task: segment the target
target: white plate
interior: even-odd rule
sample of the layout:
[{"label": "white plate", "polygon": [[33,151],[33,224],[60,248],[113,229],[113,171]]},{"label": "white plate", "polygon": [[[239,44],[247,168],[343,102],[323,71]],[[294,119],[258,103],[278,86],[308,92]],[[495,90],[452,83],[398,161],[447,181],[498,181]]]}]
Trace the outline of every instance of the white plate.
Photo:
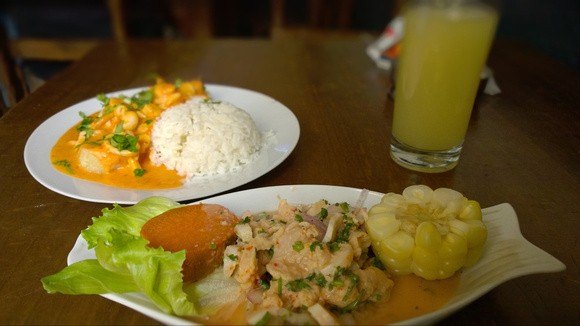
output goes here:
[{"label": "white plate", "polygon": [[[527,241],[521,234],[516,214],[511,205],[505,203],[492,207],[483,209],[483,218],[488,230],[488,237],[485,251],[480,261],[474,266],[463,271],[455,296],[444,306],[437,311],[397,323],[403,325],[432,324],[472,302],[502,283],[520,276],[538,273],[557,272],[565,269],[565,265],[547,253]],[[331,202],[348,202],[354,206],[362,189],[319,185],[296,185],[260,188],[223,195],[204,200],[203,203],[215,203],[223,205],[238,215],[247,210],[254,212],[277,209],[278,197],[286,199],[291,203],[310,203],[323,198]],[[160,312],[144,295],[137,293],[128,294],[106,294],[105,297],[142,313],[160,322],[168,324],[190,324],[192,322]],[[96,258],[94,252],[87,249],[87,244],[80,235],[68,257],[68,265],[81,260]],[[383,194],[370,191],[364,206],[368,208],[379,202]]]},{"label": "white plate", "polygon": [[[249,90],[233,87],[217,85],[206,85],[207,90],[212,98],[229,102],[249,113],[260,130],[264,132],[271,130],[275,135],[275,141],[261,152],[259,156],[252,162],[243,166],[240,170],[226,175],[196,178],[195,181],[179,188],[154,190],[123,189],[76,178],[64,174],[56,170],[50,162],[50,151],[59,138],[70,128],[80,121],[79,112],[92,113],[98,111],[100,105],[96,98],[83,101],[55,114],[40,125],[29,137],[24,150],[24,158],[26,166],[33,177],[44,186],[60,194],[81,200],[108,203],[132,204],[151,196],[163,196],[182,201],[206,197],[229,190],[249,182],[265,174],[283,162],[290,154],[298,142],[300,131],[298,120],[288,108],[271,97]],[[138,88],[107,94],[111,96],[123,94],[130,96],[145,88]]]}]

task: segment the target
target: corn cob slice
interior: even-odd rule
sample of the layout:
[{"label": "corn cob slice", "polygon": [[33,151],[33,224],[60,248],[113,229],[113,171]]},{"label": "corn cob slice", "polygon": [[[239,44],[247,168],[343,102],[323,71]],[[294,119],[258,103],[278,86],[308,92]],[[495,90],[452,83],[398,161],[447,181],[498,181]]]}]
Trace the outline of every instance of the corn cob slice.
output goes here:
[{"label": "corn cob slice", "polygon": [[370,209],[365,224],[371,240],[374,252],[385,266],[395,275],[404,275],[412,273],[429,280],[449,278],[460,268],[474,265],[481,257],[487,236],[487,230],[482,220],[481,207],[477,201],[469,200],[455,190],[444,188],[434,190],[424,185],[415,185],[406,188],[402,194],[388,193],[383,196],[380,203]]}]

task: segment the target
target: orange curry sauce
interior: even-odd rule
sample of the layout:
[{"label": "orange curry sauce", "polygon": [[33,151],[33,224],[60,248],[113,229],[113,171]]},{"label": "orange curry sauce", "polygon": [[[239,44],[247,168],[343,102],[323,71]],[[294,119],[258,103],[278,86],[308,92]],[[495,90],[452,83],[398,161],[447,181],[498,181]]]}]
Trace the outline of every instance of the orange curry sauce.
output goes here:
[{"label": "orange curry sauce", "polygon": [[[80,165],[78,152],[71,143],[78,139],[79,132],[76,125],[70,129],[60,138],[52,149],[50,158],[54,168],[63,173],[70,176],[103,184],[120,188],[139,189],[162,189],[175,188],[182,185],[182,178],[173,170],[169,170],[163,166],[155,166],[146,157],[141,163],[142,168],[147,171],[142,177],[136,177],[132,169],[119,169],[103,174],[99,174],[86,171]],[[66,161],[70,163],[70,166],[57,165],[53,162]]]},{"label": "orange curry sauce", "polygon": [[184,82],[179,80],[171,84],[158,77],[156,84],[132,97],[123,96],[110,98],[100,94],[98,98],[102,105],[101,111],[95,113],[88,117],[79,112],[84,119],[70,129],[57,141],[51,152],[51,162],[58,171],[74,177],[121,188],[140,189],[160,189],[175,188],[182,185],[182,178],[174,171],[169,170],[162,166],[155,166],[149,161],[150,133],[155,120],[164,110],[181,103],[195,96],[207,97],[203,83],[199,80]]}]

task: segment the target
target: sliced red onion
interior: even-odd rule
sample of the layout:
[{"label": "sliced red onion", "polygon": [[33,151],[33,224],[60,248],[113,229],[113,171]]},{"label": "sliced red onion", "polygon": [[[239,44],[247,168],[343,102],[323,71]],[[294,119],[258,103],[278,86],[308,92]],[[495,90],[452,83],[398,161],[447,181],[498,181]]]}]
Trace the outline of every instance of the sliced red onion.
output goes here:
[{"label": "sliced red onion", "polygon": [[302,215],[304,221],[312,224],[316,227],[319,232],[317,238],[318,240],[322,240],[324,235],[326,232],[327,226],[320,220],[316,217],[305,213],[300,214]]},{"label": "sliced red onion", "polygon": [[260,304],[263,300],[263,295],[262,297],[263,292],[261,289],[257,288],[253,288],[249,290],[249,291],[246,295],[247,299],[253,304]]}]

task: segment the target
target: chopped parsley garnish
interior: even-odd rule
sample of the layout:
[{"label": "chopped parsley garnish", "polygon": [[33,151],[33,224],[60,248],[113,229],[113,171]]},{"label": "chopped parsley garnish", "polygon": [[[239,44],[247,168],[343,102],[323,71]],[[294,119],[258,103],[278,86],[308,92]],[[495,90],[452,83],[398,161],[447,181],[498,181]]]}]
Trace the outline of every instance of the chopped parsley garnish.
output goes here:
[{"label": "chopped parsley garnish", "polygon": [[304,249],[304,245],[302,241],[296,241],[292,246],[293,250],[297,252],[299,252]]},{"label": "chopped parsley garnish", "polygon": [[344,212],[349,212],[350,208],[349,204],[347,202],[343,202],[339,204],[339,205]]},{"label": "chopped parsley garnish", "polygon": [[336,242],[330,242],[332,243],[327,243],[327,245],[331,253],[333,253],[339,250],[340,248],[340,244]]},{"label": "chopped parsley garnish", "polygon": [[307,280],[313,282],[317,285],[321,287],[324,287],[327,283],[327,281],[324,275],[320,273],[313,273],[306,278]]},{"label": "chopped parsley garnish", "polygon": [[350,281],[350,283],[345,294],[343,298],[343,301],[345,301],[349,298],[348,297],[352,292],[359,282],[359,276],[353,273],[352,271],[348,270],[347,269],[346,275]]},{"label": "chopped parsley garnish", "polygon": [[202,102],[208,104],[220,104],[221,102],[222,101],[215,100],[208,98],[207,98],[202,101]]},{"label": "chopped parsley garnish", "polygon": [[115,128],[114,132],[115,134],[119,134],[123,132],[123,121],[122,121],[116,125]]},{"label": "chopped parsley garnish", "polygon": [[114,134],[109,140],[110,144],[114,147],[121,151],[126,150],[130,151],[131,152],[138,152],[138,150],[136,146],[138,141],[138,137],[126,134],[127,135],[121,134]]},{"label": "chopped parsley garnish", "polygon": [[304,221],[303,217],[299,214],[295,214],[294,219],[299,222],[303,222]]},{"label": "chopped parsley garnish", "polygon": [[134,176],[139,177],[143,176],[146,172],[146,170],[142,169],[137,168],[139,169],[133,169]]},{"label": "chopped parsley garnish", "polygon": [[286,288],[291,291],[293,292],[297,292],[302,290],[305,289],[309,289],[312,287],[303,279],[297,279],[286,283]]},{"label": "chopped parsley garnish", "polygon": [[263,326],[267,325],[271,317],[271,314],[268,312],[266,312],[262,317],[255,325],[258,326]]},{"label": "chopped parsley garnish", "polygon": [[178,88],[182,85],[183,81],[183,80],[179,78],[175,80],[174,85],[177,89]]},{"label": "chopped parsley garnish", "polygon": [[76,129],[80,132],[85,132],[85,140],[89,138],[92,134],[94,132],[90,125],[93,121],[94,120],[92,117],[88,116],[82,112],[79,112],[79,116],[82,118],[81,123],[77,127]]},{"label": "chopped parsley garnish", "polygon": [[238,224],[246,224],[250,222],[250,217],[248,216],[244,217]]},{"label": "chopped parsley garnish", "polygon": [[280,296],[282,293],[282,279],[280,278],[278,278],[277,283],[277,291]]},{"label": "chopped parsley garnish", "polygon": [[101,93],[97,95],[97,99],[101,104],[102,106],[106,106],[108,105],[110,100],[104,93]]},{"label": "chopped parsley garnish", "polygon": [[211,244],[210,242],[210,248],[211,250],[215,250],[217,249],[217,245],[216,244],[212,242]]},{"label": "chopped parsley garnish", "polygon": [[273,257],[274,253],[274,249],[273,247],[267,250],[269,257]]},{"label": "chopped parsley garnish", "polygon": [[73,174],[74,172],[72,168],[71,163],[67,160],[58,160],[53,162],[53,164],[57,166],[61,166],[65,168],[67,172]]},{"label": "chopped parsley garnish", "polygon": [[351,228],[354,226],[354,223],[350,222],[348,222],[338,233],[336,240],[336,242],[341,243],[343,243],[348,242]]},{"label": "chopped parsley garnish", "polygon": [[153,92],[150,90],[144,90],[131,97],[131,103],[135,104],[137,105],[137,109],[140,109],[145,105],[153,102]]},{"label": "chopped parsley garnish", "polygon": [[321,208],[321,210],[318,214],[318,216],[320,220],[324,220],[328,215],[328,210],[325,208]]},{"label": "chopped parsley garnish", "polygon": [[318,247],[322,250],[323,249],[322,244],[322,243],[318,241],[315,241],[310,244],[310,251],[313,252],[315,251],[316,247]]},{"label": "chopped parsley garnish", "polygon": [[262,290],[266,291],[267,290],[270,288],[270,282],[267,282],[269,281],[263,279],[259,279],[258,282],[258,284]]},{"label": "chopped parsley garnish", "polygon": [[233,261],[237,261],[238,260],[238,256],[234,254],[231,254],[227,255],[228,258]]},{"label": "chopped parsley garnish", "polygon": [[148,119],[144,121],[145,123],[145,124],[149,125],[153,123],[153,120],[152,119]]}]

